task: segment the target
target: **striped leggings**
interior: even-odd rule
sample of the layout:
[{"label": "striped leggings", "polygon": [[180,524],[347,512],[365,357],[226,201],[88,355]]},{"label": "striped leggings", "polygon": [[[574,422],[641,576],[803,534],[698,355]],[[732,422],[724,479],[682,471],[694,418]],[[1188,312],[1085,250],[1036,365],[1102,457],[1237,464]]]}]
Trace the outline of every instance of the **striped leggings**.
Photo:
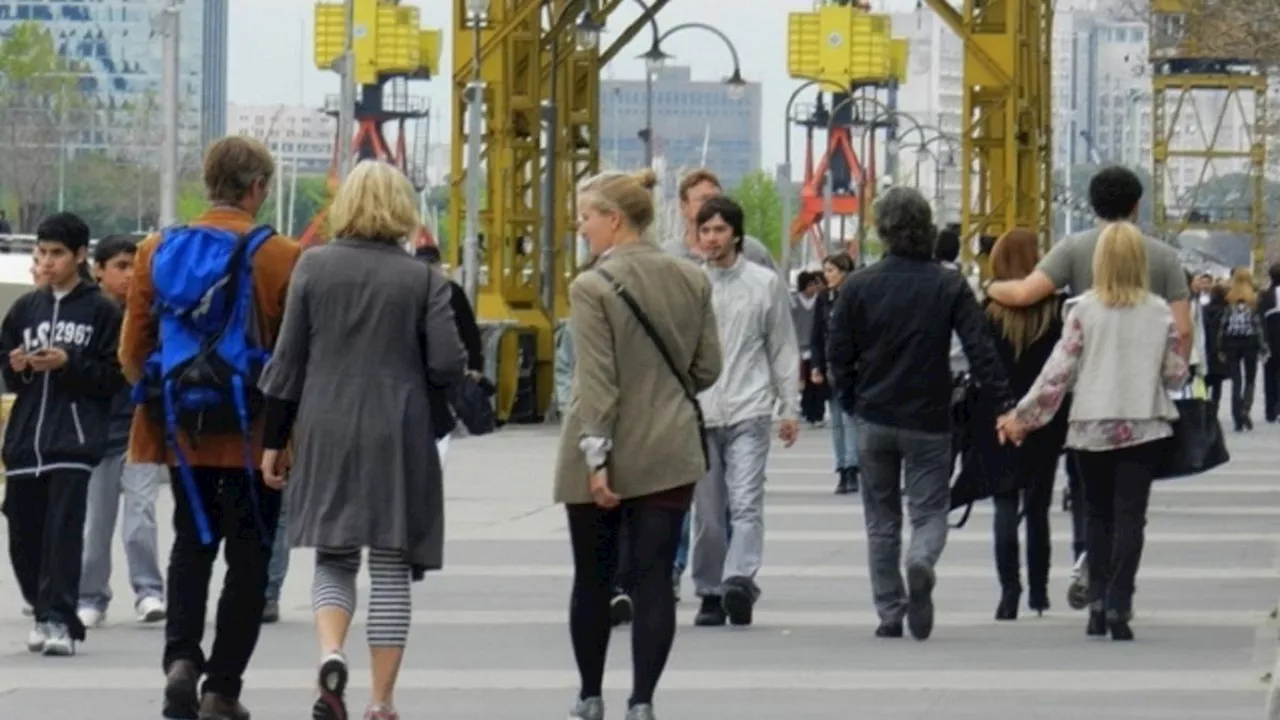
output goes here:
[{"label": "striped leggings", "polygon": [[[410,591],[412,569],[402,559],[399,551],[370,548],[368,552],[371,586],[367,630],[367,639],[370,647],[384,647],[403,648],[406,644],[410,626],[412,607]],[[324,608],[340,609],[353,616],[357,605],[356,577],[361,563],[361,550],[317,550],[315,571],[312,590],[312,603],[314,612]]]}]

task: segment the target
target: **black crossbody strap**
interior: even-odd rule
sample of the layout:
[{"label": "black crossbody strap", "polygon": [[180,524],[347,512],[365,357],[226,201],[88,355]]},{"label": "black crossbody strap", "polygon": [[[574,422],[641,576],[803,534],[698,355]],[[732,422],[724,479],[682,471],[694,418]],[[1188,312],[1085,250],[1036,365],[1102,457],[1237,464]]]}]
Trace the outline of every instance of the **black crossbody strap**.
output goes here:
[{"label": "black crossbody strap", "polygon": [[661,356],[680,387],[685,397],[692,404],[696,417],[706,470],[710,470],[710,457],[704,416],[696,395],[686,382],[686,373],[681,371],[652,322],[631,293],[611,273],[601,268],[596,268],[596,272],[609,282],[617,296],[626,304]]}]

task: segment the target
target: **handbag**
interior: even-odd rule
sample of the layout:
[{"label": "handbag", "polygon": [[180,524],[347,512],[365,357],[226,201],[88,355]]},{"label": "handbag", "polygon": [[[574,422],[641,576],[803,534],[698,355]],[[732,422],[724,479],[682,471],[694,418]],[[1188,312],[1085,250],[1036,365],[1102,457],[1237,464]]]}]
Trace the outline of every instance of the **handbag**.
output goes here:
[{"label": "handbag", "polygon": [[1202,474],[1227,463],[1230,459],[1222,429],[1213,407],[1196,387],[1197,380],[1188,386],[1174,401],[1180,417],[1172,423],[1173,435],[1165,440],[1154,475],[1155,480],[1179,478]]},{"label": "handbag", "polygon": [[497,418],[492,398],[496,391],[496,386],[487,378],[467,375],[449,389],[449,404],[458,420],[463,424],[470,435],[477,436],[493,433],[497,426]]},{"label": "handbag", "polygon": [[615,293],[627,306],[661,356],[680,387],[685,397],[691,404],[694,409],[704,461],[705,469],[710,472],[711,467],[708,438],[703,412],[695,394],[686,382],[686,374],[680,370],[677,364],[649,318],[631,293],[607,270],[598,267],[594,270],[610,283]]}]

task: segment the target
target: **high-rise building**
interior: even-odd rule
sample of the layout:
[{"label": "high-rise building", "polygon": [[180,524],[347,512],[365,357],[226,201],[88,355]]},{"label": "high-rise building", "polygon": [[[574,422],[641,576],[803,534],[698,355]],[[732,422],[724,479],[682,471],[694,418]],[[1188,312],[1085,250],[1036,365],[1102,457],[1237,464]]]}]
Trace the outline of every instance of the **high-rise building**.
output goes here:
[{"label": "high-rise building", "polygon": [[663,157],[668,168],[708,166],[718,174],[727,188],[733,187],[746,175],[761,168],[762,147],[761,134],[762,98],[760,85],[749,83],[741,100],[732,98],[725,83],[717,81],[693,81],[689,67],[673,66],[660,69],[654,76],[651,96],[647,93],[645,80],[602,80],[600,84],[600,161],[602,166],[629,169],[645,166],[645,150],[639,134],[645,128],[647,104],[652,103],[652,138],[654,155]]},{"label": "high-rise building", "polygon": [[[141,118],[145,108],[158,106],[162,92],[162,41],[152,22],[167,0],[29,0],[14,2],[0,0],[0,37],[22,22],[35,22],[51,31],[58,53],[88,66],[80,83],[100,108],[89,128],[77,128],[77,147],[89,148],[158,143],[161,132],[154,117]],[[180,139],[186,148],[201,147],[225,133],[227,85],[227,41],[229,0],[181,0],[180,5]],[[119,132],[127,124],[130,137],[122,138]]]},{"label": "high-rise building", "polygon": [[[903,150],[897,156],[894,182],[915,185],[936,204],[935,211],[942,222],[959,221],[961,209],[961,183],[959,141],[962,130],[963,90],[963,41],[933,12],[895,13],[891,16],[893,37],[908,39],[909,45],[907,81],[896,90],[896,109],[926,127],[923,136],[913,130],[910,122],[898,122],[898,132]],[[954,140],[941,139],[939,134]],[[917,149],[923,143],[924,151]]]},{"label": "high-rise building", "polygon": [[253,137],[265,143],[282,166],[291,168],[296,161],[299,174],[323,174],[329,171],[335,153],[336,133],[336,120],[319,109],[305,106],[279,105],[243,105],[232,103],[229,108],[226,120],[227,134]]}]

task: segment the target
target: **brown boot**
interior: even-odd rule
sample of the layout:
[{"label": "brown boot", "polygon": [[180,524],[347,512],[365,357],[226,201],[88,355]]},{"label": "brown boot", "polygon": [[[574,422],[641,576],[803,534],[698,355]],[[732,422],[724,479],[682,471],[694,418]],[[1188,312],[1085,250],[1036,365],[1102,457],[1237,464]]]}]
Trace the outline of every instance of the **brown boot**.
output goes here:
[{"label": "brown boot", "polygon": [[177,660],[171,664],[166,675],[162,712],[162,716],[171,720],[196,720],[199,716],[199,706],[197,686],[200,674],[195,664],[189,660]]},{"label": "brown boot", "polygon": [[250,720],[250,713],[239,701],[214,693],[207,693],[202,698],[199,709],[198,720]]}]

